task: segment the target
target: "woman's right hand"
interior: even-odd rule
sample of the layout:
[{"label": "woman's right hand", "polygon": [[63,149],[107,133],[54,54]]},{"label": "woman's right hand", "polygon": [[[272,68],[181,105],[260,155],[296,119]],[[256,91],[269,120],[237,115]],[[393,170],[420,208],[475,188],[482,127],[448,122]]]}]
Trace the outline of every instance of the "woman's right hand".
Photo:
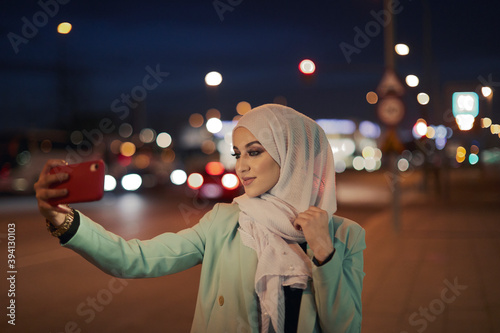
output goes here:
[{"label": "woman's right hand", "polygon": [[51,174],[49,173],[52,168],[59,166],[68,165],[64,160],[48,160],[40,174],[38,181],[34,185],[39,211],[53,226],[57,227],[63,223],[67,214],[71,212],[71,209],[66,205],[60,205],[54,206],[49,203],[48,200],[66,195],[68,189],[51,189],[50,186],[68,179],[68,173]]}]

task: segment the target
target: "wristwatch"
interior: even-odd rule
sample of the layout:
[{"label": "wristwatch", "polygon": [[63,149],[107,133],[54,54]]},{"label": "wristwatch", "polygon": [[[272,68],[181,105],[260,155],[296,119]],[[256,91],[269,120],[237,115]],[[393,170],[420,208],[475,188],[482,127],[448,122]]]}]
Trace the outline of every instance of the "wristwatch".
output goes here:
[{"label": "wristwatch", "polygon": [[46,223],[47,229],[51,234],[51,235],[55,237],[59,237],[65,233],[70,227],[74,219],[74,215],[75,213],[73,208],[70,213],[66,214],[64,222],[59,226],[57,227],[53,226],[51,222],[46,219]]}]

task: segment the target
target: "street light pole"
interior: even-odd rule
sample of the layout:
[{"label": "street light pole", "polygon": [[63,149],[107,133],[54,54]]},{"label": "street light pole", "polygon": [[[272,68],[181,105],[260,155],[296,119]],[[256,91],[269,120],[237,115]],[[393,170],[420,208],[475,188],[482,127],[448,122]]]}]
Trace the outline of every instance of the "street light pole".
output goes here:
[{"label": "street light pole", "polygon": [[394,45],[394,17],[393,12],[391,8],[393,0],[384,0],[384,9],[387,16],[388,14],[387,20],[387,24],[384,28],[384,44],[385,62],[385,66],[387,70],[395,70],[395,59],[393,49]]},{"label": "street light pole", "polygon": [[[384,28],[384,50],[385,68],[386,72],[392,72],[396,75],[396,68],[394,50],[395,20],[392,9],[393,0],[384,0],[384,10],[387,16],[388,14],[387,24]],[[392,149],[388,152],[389,158],[389,166],[392,177],[390,176],[392,195],[393,226],[396,231],[400,231],[400,222],[401,218],[400,205],[401,190],[399,178],[399,170],[397,166],[397,153]],[[394,125],[389,129],[389,133],[388,137],[394,137],[393,140],[398,141],[396,129],[396,125]]]}]

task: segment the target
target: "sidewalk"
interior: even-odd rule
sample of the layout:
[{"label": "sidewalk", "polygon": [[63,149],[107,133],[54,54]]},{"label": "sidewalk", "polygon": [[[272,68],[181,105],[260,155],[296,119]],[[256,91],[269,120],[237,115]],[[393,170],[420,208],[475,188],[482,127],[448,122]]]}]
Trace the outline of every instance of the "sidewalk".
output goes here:
[{"label": "sidewalk", "polygon": [[449,199],[444,199],[434,195],[426,195],[412,188],[403,190],[400,232],[393,229],[392,214],[389,209],[377,215],[366,224],[365,276],[363,294],[363,333],[411,332],[500,332],[500,176],[490,174],[489,179],[475,172],[454,170],[450,177]]}]

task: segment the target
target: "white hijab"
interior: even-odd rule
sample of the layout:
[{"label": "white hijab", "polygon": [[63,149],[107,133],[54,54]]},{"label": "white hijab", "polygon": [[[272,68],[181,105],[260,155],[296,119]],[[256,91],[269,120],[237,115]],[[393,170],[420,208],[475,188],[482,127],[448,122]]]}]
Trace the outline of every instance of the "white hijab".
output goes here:
[{"label": "white hijab", "polygon": [[298,244],[306,241],[303,232],[295,229],[293,223],[298,213],[305,211],[312,205],[327,211],[330,218],[336,210],[335,181],[333,156],[331,148],[324,132],[316,122],[291,108],[275,104],[267,104],[252,109],[241,118],[233,131],[239,127],[245,127],[252,133],[280,167],[280,176],[276,185],[268,192],[252,199],[245,194],[234,199],[241,211],[239,216],[240,234],[243,243],[257,252],[258,260],[255,281],[255,289],[260,299],[262,328],[262,332],[267,332],[271,323],[276,332],[284,332],[284,299],[283,286],[305,289],[312,270],[312,262]]}]

